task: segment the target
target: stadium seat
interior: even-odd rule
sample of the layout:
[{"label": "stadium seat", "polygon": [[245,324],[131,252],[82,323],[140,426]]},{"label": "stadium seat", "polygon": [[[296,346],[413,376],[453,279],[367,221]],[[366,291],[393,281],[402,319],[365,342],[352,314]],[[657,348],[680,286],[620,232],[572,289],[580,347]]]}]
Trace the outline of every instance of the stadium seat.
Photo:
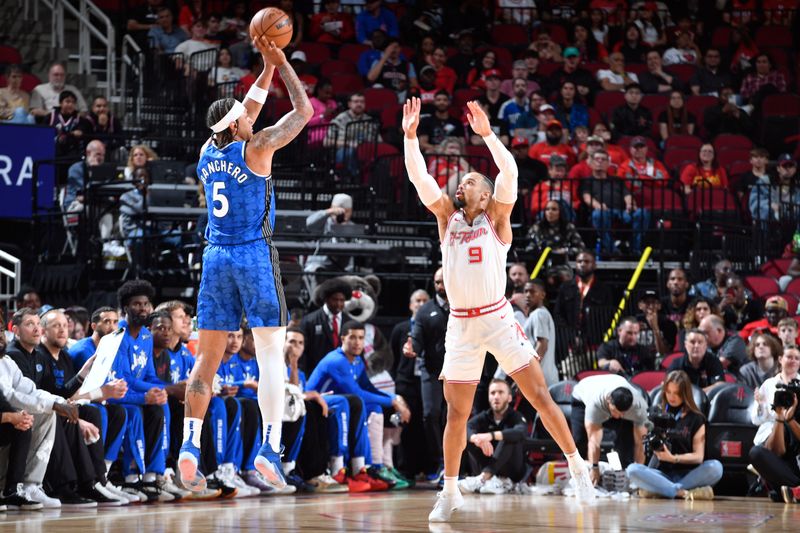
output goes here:
[{"label": "stadium seat", "polygon": [[366,88],[364,93],[366,104],[365,108],[367,112],[374,111],[381,111],[387,107],[392,107],[398,104],[398,100],[397,93],[390,89],[384,88]]},{"label": "stadium seat", "polygon": [[698,155],[698,148],[676,147],[665,151],[663,159],[663,162],[668,171],[675,173],[684,163],[697,161]]},{"label": "stadium seat", "polygon": [[789,294],[800,295],[800,278],[794,278],[787,286],[784,292]]},{"label": "stadium seat", "polygon": [[741,162],[745,162],[748,166],[747,170],[749,170],[750,149],[747,149],[739,147],[733,147],[727,148],[722,146],[716,153],[718,163],[729,171],[729,174],[733,173],[731,168],[734,163]]},{"label": "stadium seat", "polygon": [[655,370],[653,371],[643,371],[636,374],[631,378],[631,382],[644,388],[648,393],[662,384],[667,372],[660,370]]},{"label": "stadium seat", "polygon": [[[708,416],[709,408],[709,399],[703,390],[696,385],[692,385],[693,398],[697,406],[706,418]],[[650,396],[651,412],[654,412],[658,407],[660,403],[662,394],[662,386],[660,385],[650,390]]]},{"label": "stadium seat", "polygon": [[614,110],[618,107],[625,105],[624,94],[620,91],[601,91],[596,95],[594,107],[598,113],[599,113],[603,116],[605,120],[609,120]]},{"label": "stadium seat", "polygon": [[792,258],[776,258],[778,259],[773,259],[761,265],[759,269],[763,275],[778,278],[786,274],[792,261]]},{"label": "stadium seat", "polygon": [[749,451],[752,446],[757,429],[750,421],[749,409],[753,401],[753,391],[744,385],[734,384],[727,384],[718,386],[711,390],[713,394],[709,394],[710,405],[706,441],[706,459],[717,459],[722,463],[726,474],[728,470],[744,471],[749,461]]},{"label": "stadium seat", "polygon": [[675,65],[670,65],[664,68],[666,71],[679,78],[683,84],[688,85],[691,79],[694,75],[697,69],[696,65],[688,64],[673,64]]},{"label": "stadium seat", "polygon": [[21,84],[21,88],[29,93],[33,91],[36,87],[42,83],[40,79],[36,75],[29,73],[23,73],[23,78]]},{"label": "stadium seat", "polygon": [[577,373],[575,377],[575,381],[580,381],[585,378],[593,376],[600,375],[613,374],[606,370],[584,370]]},{"label": "stadium seat", "polygon": [[362,53],[370,49],[370,47],[366,45],[351,43],[346,43],[341,46],[338,55],[338,59],[356,64],[357,64]]},{"label": "stadium seat", "polygon": [[530,41],[528,30],[523,26],[519,24],[498,24],[492,27],[491,34],[491,41],[495,44],[503,46],[520,47],[527,45]]},{"label": "stadium seat", "polygon": [[695,135],[681,134],[675,134],[667,138],[664,147],[666,152],[673,148],[689,148],[698,151],[703,144],[701,139]]},{"label": "stadium seat", "polygon": [[675,352],[666,356],[661,362],[660,366],[664,369],[668,369],[671,364],[673,360],[677,359],[683,356],[683,352]]},{"label": "stadium seat", "polygon": [[651,210],[658,217],[664,216],[668,218],[676,217],[680,218],[685,216],[685,208],[682,196],[679,191],[670,186],[666,186],[652,185],[645,181],[637,196],[637,201],[641,206]]},{"label": "stadium seat", "polygon": [[304,41],[298,45],[298,49],[306,54],[306,62],[311,65],[317,66],[318,65],[324,65],[331,57],[331,52],[329,47],[325,44],[321,43]]},{"label": "stadium seat", "polygon": [[711,46],[721,50],[726,50],[730,46],[732,29],[730,26],[723,25],[716,28],[712,35]]},{"label": "stadium seat", "polygon": [[755,44],[760,48],[776,47],[789,48],[793,46],[793,37],[789,28],[784,26],[770,25],[766,25],[758,28],[755,34]]},{"label": "stadium seat", "polygon": [[734,374],[730,372],[726,371],[724,373],[724,379],[726,383],[730,383],[733,384],[738,383],[738,380]]},{"label": "stadium seat", "polygon": [[754,295],[758,298],[764,297],[765,295],[778,293],[780,290],[778,283],[775,278],[766,276],[750,275],[744,277],[744,285],[751,290]]},{"label": "stadium seat", "polygon": [[456,89],[453,96],[453,107],[459,109],[459,110],[465,108],[468,101],[475,100],[483,94],[482,91],[466,88],[462,88],[460,89]]},{"label": "stadium seat", "polygon": [[643,386],[635,382],[631,381],[630,382],[630,383],[634,388],[638,390],[646,402],[649,408],[650,404],[650,400],[649,391]]},{"label": "stadium seat", "polygon": [[18,49],[15,47],[7,45],[0,45],[0,64],[17,65],[22,64],[22,57]]},{"label": "stadium seat", "polygon": [[342,74],[333,77],[331,80],[333,90],[335,95],[339,97],[344,97],[356,92],[363,90],[363,84],[361,76],[354,74]]},{"label": "stadium seat", "polygon": [[694,187],[692,191],[686,198],[687,209],[694,220],[700,219],[721,222],[727,222],[736,223],[739,219],[739,202],[735,194],[726,189],[718,188],[710,188]]},{"label": "stadium seat", "polygon": [[800,96],[793,94],[773,94],[766,97],[762,104],[762,114],[764,117],[775,116],[800,116]]},{"label": "stadium seat", "polygon": [[713,141],[713,146],[718,153],[724,150],[737,149],[745,150],[749,151],[753,147],[753,143],[751,139],[743,135],[733,134],[724,134],[724,133],[716,136]]},{"label": "stadium seat", "polygon": [[339,59],[331,59],[321,64],[320,74],[326,78],[331,79],[335,76],[342,74],[354,75],[358,73],[356,64]]},{"label": "stadium seat", "polygon": [[658,114],[655,110],[662,110],[667,108],[669,104],[669,96],[662,94],[647,94],[642,97],[641,106],[648,108],[651,112],[654,120],[657,124]]},{"label": "stadium seat", "polygon": [[383,128],[393,128],[399,126],[398,118],[401,111],[402,105],[398,103],[393,104],[395,105],[389,105],[385,107],[381,110],[381,123]]}]

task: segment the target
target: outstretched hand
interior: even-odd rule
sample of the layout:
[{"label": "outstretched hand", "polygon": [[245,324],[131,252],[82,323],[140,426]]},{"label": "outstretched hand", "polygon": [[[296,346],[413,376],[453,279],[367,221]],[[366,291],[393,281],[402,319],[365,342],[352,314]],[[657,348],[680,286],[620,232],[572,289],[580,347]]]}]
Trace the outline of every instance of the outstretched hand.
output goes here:
[{"label": "outstretched hand", "polygon": [[466,103],[468,110],[467,115],[466,115],[470,125],[475,133],[482,137],[489,136],[492,132],[491,125],[488,117],[477,101],[470,101]]},{"label": "outstretched hand", "polygon": [[260,52],[266,64],[270,64],[276,67],[279,67],[287,61],[283,50],[277,47],[274,42],[269,40],[266,35],[262,35],[252,41],[253,43]]},{"label": "outstretched hand", "polygon": [[405,133],[406,138],[411,139],[416,138],[416,131],[419,124],[421,104],[420,98],[412,97],[411,99],[407,100],[403,106],[403,112],[402,127]]}]

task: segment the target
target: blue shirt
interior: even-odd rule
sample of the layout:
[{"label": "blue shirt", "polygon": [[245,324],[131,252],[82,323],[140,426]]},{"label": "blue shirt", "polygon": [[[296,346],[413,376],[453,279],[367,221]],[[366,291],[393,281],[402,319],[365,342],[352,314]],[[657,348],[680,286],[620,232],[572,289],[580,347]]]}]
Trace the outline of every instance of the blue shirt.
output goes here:
[{"label": "blue shirt", "polygon": [[377,17],[373,17],[368,11],[362,10],[356,17],[356,39],[358,43],[364,43],[365,40],[371,39],[371,35],[375,30],[380,29],[387,33],[388,37],[399,37],[399,31],[397,19],[393,12],[384,7],[381,7]]},{"label": "blue shirt", "polygon": [[306,389],[321,392],[331,391],[336,394],[351,394],[359,396],[365,403],[377,404],[386,407],[391,407],[394,397],[386,394],[376,389],[367,376],[365,364],[361,357],[356,357],[351,364],[341,347],[326,355],[317,365],[306,383]]},{"label": "blue shirt", "polygon": [[179,343],[178,349],[174,352],[167,348],[166,351],[170,358],[170,383],[176,383],[187,380],[192,369],[195,363],[195,358],[183,343]]},{"label": "blue shirt", "polygon": [[238,354],[234,354],[226,363],[223,359],[220,363],[217,373],[221,379],[223,385],[234,386],[242,387],[245,380],[243,369]]},{"label": "blue shirt", "polygon": [[237,245],[271,237],[275,219],[275,203],[270,177],[257,174],[247,167],[245,160],[246,142],[232,142],[220,150],[212,144],[208,145],[200,157],[197,168],[197,174],[204,187],[208,208],[208,223],[205,234],[206,240],[212,245]]},{"label": "blue shirt", "polygon": [[498,118],[506,123],[509,129],[517,128],[518,121],[528,110],[529,106],[527,102],[521,107],[514,99],[510,99],[502,104],[498,112]]},{"label": "blue shirt", "polygon": [[82,368],[86,361],[94,355],[97,348],[91,336],[88,336],[76,342],[72,347],[67,350],[73,362],[74,368],[78,371]]},{"label": "blue shirt", "polygon": [[[260,373],[256,358],[252,358],[248,360],[243,359],[238,353],[235,357],[237,357],[242,371],[244,381],[251,380],[259,381]],[[237,394],[237,397],[242,397],[254,399],[257,399],[257,391],[247,388],[242,387]]]},{"label": "blue shirt", "polygon": [[153,359],[153,343],[152,334],[146,327],[142,327],[137,337],[132,337],[126,326],[121,326],[126,328],[124,335],[109,375],[109,380],[116,379],[123,379],[127,384],[128,390],[125,396],[118,400],[108,400],[114,402],[141,405],[145,403],[145,393],[152,388],[163,389],[163,384],[156,374]]},{"label": "blue shirt", "polygon": [[175,48],[181,43],[190,38],[182,28],[174,26],[172,33],[167,33],[159,26],[154,26],[148,32],[148,38],[151,48],[156,48],[164,53],[171,54],[175,52]]}]

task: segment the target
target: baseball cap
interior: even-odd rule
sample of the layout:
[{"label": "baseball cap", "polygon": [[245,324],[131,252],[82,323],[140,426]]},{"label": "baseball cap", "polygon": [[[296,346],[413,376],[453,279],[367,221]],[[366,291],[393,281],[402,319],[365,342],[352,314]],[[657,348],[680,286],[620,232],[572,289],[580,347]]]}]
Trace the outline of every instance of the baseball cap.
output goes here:
[{"label": "baseball cap", "polygon": [[527,68],[527,66],[524,60],[515,60],[512,65],[512,68]]},{"label": "baseball cap", "polygon": [[605,145],[605,142],[603,138],[597,135],[592,135],[587,138],[587,144],[597,143],[598,144]]},{"label": "baseball cap", "polygon": [[562,166],[566,166],[567,162],[565,158],[559,155],[555,154],[554,154],[550,156],[549,161],[549,165],[552,167]]},{"label": "baseball cap", "polygon": [[553,106],[549,104],[544,104],[540,106],[539,107],[537,112],[542,113],[549,110],[555,113],[555,110]]},{"label": "baseball cap", "polygon": [[646,146],[647,142],[645,138],[640,136],[635,136],[631,141],[630,145],[633,146]]},{"label": "baseball cap", "polygon": [[555,127],[562,128],[562,126],[561,122],[555,119],[554,119],[547,122],[546,126],[548,129],[552,127]]},{"label": "baseball cap", "polygon": [[307,61],[307,58],[306,53],[300,50],[296,50],[291,54],[290,59],[291,60],[299,60],[305,62]]},{"label": "baseball cap", "polygon": [[435,68],[431,65],[426,65],[420,70],[420,74],[430,71],[435,72]]},{"label": "baseball cap", "polygon": [[773,308],[777,308],[785,310],[788,310],[788,306],[786,300],[780,296],[776,295],[768,298],[765,304],[765,309]]},{"label": "baseball cap", "polygon": [[484,78],[491,78],[489,77],[502,78],[501,73],[499,69],[488,69],[484,71],[483,70],[483,74]]},{"label": "baseball cap", "polygon": [[562,54],[564,58],[572,57],[576,57],[580,56],[580,54],[579,50],[575,47],[567,47]]},{"label": "baseball cap", "polygon": [[529,141],[526,137],[522,136],[517,136],[512,139],[511,143],[511,147],[514,148],[521,146],[529,146]]},{"label": "baseball cap", "polygon": [[646,290],[641,293],[641,294],[639,298],[639,301],[643,301],[649,299],[658,299],[658,295],[656,291],[654,290]]},{"label": "baseball cap", "polygon": [[777,162],[779,166],[791,166],[797,164],[793,157],[787,153],[783,153],[777,158]]}]

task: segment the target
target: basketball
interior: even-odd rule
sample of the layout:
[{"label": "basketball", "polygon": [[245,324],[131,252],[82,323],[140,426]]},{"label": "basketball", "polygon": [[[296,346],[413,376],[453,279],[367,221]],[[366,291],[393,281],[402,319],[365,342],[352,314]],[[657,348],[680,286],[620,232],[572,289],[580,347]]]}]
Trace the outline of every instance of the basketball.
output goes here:
[{"label": "basketball", "polygon": [[249,31],[252,39],[256,39],[262,35],[266,35],[269,40],[274,41],[276,46],[282,49],[291,42],[293,31],[292,19],[283,11],[277,8],[271,7],[267,7],[257,12],[253,17],[250,23]]}]

